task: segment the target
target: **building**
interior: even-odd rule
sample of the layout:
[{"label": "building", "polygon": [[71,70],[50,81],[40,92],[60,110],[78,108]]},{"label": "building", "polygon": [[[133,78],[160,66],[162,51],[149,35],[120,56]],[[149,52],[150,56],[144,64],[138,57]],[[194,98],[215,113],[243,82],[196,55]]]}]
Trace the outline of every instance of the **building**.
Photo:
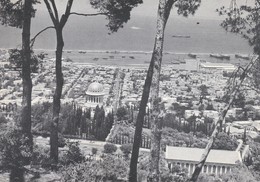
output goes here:
[{"label": "building", "polygon": [[238,68],[234,65],[229,63],[217,63],[205,62],[207,63],[202,63],[201,62],[200,67],[208,70],[221,70],[229,72],[233,72],[233,71]]},{"label": "building", "polygon": [[[217,174],[222,174],[227,173],[231,171],[231,168],[240,163],[242,163],[242,158],[240,153],[238,150],[234,151],[222,150],[211,150],[203,167],[201,172],[203,173],[212,174],[212,173]],[[189,174],[191,174],[194,172],[196,165],[200,159],[204,151],[204,149],[198,148],[178,147],[170,146],[166,146],[166,150],[165,157],[168,163],[168,168],[172,169],[174,165],[178,165],[182,168],[186,168],[187,169]]]},{"label": "building", "polygon": [[97,82],[95,82],[91,83],[88,87],[88,88],[86,92],[86,101],[87,101],[85,105],[87,107],[93,109],[98,105],[101,106],[103,105],[104,96],[105,94],[103,85]]},{"label": "building", "polygon": [[199,71],[200,65],[200,60],[198,59],[185,59],[185,70],[190,71]]}]

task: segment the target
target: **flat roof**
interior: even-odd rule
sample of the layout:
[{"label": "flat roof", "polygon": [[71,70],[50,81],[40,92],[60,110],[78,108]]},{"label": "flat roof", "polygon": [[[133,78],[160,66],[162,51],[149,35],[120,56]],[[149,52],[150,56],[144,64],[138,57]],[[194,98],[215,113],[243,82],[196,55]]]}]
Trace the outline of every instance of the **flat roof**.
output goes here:
[{"label": "flat roof", "polygon": [[[178,147],[170,146],[166,146],[166,157],[164,157],[168,160],[185,161],[189,161],[198,162],[200,159],[204,151],[204,149],[198,148]],[[242,162],[239,152],[234,151],[222,150],[211,150],[209,154],[205,163],[214,163],[223,164],[234,165],[238,163],[238,162]]]}]

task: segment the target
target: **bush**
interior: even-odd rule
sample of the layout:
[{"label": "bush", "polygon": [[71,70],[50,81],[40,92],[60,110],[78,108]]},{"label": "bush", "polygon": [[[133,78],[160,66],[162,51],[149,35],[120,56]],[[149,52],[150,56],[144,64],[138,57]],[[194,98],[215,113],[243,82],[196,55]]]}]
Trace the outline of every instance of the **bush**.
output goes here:
[{"label": "bush", "polygon": [[123,153],[126,158],[128,158],[129,155],[132,151],[132,144],[123,144],[120,148],[120,149]]},{"label": "bush", "polygon": [[72,143],[67,143],[68,147],[68,151],[66,151],[66,152],[61,158],[61,164],[66,165],[78,163],[85,161],[85,157],[82,153],[79,147],[79,143],[77,142],[70,142]]},{"label": "bush", "polygon": [[129,167],[128,163],[124,160],[111,155],[107,155],[102,158],[102,162],[95,160],[87,161],[83,163],[73,165],[65,166],[61,171],[62,175],[61,176],[61,181],[81,181],[88,182],[99,181],[97,182],[106,181],[122,181],[123,178],[125,182],[126,181],[129,171]]},{"label": "bush", "polygon": [[64,147],[66,145],[66,141],[64,137],[61,133],[58,133],[58,147]]},{"label": "bush", "polygon": [[104,146],[104,153],[108,153],[112,154],[112,153],[116,152],[117,148],[118,147],[114,144],[110,143],[106,143]]},{"label": "bush", "polygon": [[3,126],[0,132],[0,162],[1,170],[3,171],[7,171],[11,170],[10,177],[10,181],[23,181],[24,179],[24,164],[25,166],[32,155],[30,151],[30,147],[28,137],[24,136],[20,129],[14,126],[15,127],[7,127],[3,128]]},{"label": "bush", "polygon": [[97,148],[92,148],[92,155],[96,155],[98,150]]},{"label": "bush", "polygon": [[49,166],[51,162],[49,156],[50,156],[50,152],[48,147],[38,146],[40,145],[34,145],[32,157],[32,161],[31,164],[34,165],[40,165],[42,167],[47,167]]}]

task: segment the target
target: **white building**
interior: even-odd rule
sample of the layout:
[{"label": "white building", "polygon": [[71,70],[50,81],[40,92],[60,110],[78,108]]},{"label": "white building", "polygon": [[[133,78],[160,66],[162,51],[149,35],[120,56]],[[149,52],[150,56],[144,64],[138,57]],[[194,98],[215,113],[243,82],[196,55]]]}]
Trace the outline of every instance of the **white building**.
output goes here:
[{"label": "white building", "polygon": [[[232,167],[236,166],[237,164],[242,163],[242,158],[239,151],[217,150],[211,150],[209,154],[201,172],[203,173],[212,174],[222,174],[230,172]],[[189,174],[192,174],[204,151],[204,149],[196,148],[180,147],[166,146],[166,150],[165,157],[168,163],[169,169],[170,167],[171,170],[174,165],[178,165],[182,168],[186,168],[187,169]]]},{"label": "white building", "polygon": [[104,96],[105,94],[103,85],[97,82],[95,82],[91,83],[88,87],[88,88],[86,92],[86,101],[87,101],[85,105],[85,107],[93,109],[98,105],[101,106],[105,104],[103,104]]}]

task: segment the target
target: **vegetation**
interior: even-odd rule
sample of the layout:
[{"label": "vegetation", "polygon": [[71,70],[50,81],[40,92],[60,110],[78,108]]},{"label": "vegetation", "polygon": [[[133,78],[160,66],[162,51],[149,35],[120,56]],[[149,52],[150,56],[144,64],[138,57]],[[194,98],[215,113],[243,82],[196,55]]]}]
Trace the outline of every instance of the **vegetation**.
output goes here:
[{"label": "vegetation", "polygon": [[111,154],[116,152],[117,150],[117,146],[114,144],[110,143],[106,143],[104,146],[104,151],[102,152],[106,153]]}]

